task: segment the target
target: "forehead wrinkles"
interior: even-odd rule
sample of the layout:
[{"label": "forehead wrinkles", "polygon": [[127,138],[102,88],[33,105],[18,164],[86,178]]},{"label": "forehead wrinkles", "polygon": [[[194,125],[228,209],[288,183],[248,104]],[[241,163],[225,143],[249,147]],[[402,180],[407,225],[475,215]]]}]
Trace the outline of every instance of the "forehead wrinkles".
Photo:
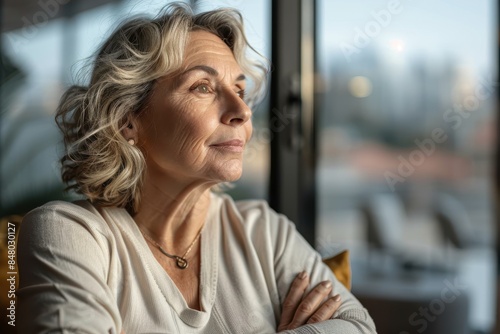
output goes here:
[{"label": "forehead wrinkles", "polygon": [[232,52],[230,48],[217,36],[211,33],[200,31],[190,32],[190,36],[187,45],[186,43],[185,54],[187,59],[190,56],[196,55],[202,53],[232,56]]},{"label": "forehead wrinkles", "polygon": [[198,30],[199,31],[194,31],[190,33],[189,38],[186,45],[186,51],[192,48],[211,48],[220,50],[220,52],[228,53],[232,55],[232,52],[228,45],[219,37],[212,33],[206,31]]},{"label": "forehead wrinkles", "polygon": [[205,65],[214,68],[222,76],[233,75],[235,80],[242,73],[241,69],[238,63],[237,63],[231,50],[220,38],[210,33],[202,31],[191,32],[191,38],[186,47],[185,54],[185,58],[180,73],[182,73],[192,67],[199,65]]},{"label": "forehead wrinkles", "polygon": [[188,70],[190,68],[194,66],[201,65],[206,65],[213,68],[219,72],[223,69],[226,70],[231,69],[235,71],[240,70],[239,66],[231,52],[219,52],[215,50],[209,50],[200,47],[199,49],[192,49],[192,52],[187,53],[182,67],[182,71]]}]

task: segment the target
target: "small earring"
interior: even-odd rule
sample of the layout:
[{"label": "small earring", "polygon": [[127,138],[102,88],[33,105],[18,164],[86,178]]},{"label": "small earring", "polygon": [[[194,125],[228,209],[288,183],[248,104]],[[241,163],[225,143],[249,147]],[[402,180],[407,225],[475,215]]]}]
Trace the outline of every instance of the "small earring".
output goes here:
[{"label": "small earring", "polygon": [[134,139],[130,139],[129,138],[128,143],[133,146],[134,144],[135,146],[135,140]]}]

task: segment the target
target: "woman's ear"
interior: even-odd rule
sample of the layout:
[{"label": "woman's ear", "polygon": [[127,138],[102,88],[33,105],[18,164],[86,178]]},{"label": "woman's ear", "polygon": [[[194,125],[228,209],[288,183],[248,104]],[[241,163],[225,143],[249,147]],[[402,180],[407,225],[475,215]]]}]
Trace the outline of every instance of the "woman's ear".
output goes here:
[{"label": "woman's ear", "polygon": [[133,145],[138,142],[138,123],[136,119],[130,116],[126,118],[126,121],[122,129],[122,134],[124,137],[129,143],[129,144]]}]

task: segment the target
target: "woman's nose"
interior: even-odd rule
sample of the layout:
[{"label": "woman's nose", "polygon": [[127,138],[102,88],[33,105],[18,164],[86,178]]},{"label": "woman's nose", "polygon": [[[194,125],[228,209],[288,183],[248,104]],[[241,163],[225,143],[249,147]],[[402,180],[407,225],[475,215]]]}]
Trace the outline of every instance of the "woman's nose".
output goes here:
[{"label": "woman's nose", "polygon": [[245,102],[238,94],[233,91],[228,91],[225,95],[223,109],[222,122],[225,124],[235,126],[240,126],[246,123],[250,118],[252,113],[250,108]]}]

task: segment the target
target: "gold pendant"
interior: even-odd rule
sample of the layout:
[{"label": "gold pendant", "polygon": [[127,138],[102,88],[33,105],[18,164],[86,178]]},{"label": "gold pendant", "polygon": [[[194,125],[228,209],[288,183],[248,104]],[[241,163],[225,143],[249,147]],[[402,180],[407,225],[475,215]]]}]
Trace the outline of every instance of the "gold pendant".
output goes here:
[{"label": "gold pendant", "polygon": [[179,269],[186,269],[188,267],[188,263],[187,260],[181,257],[176,257],[176,264]]}]

